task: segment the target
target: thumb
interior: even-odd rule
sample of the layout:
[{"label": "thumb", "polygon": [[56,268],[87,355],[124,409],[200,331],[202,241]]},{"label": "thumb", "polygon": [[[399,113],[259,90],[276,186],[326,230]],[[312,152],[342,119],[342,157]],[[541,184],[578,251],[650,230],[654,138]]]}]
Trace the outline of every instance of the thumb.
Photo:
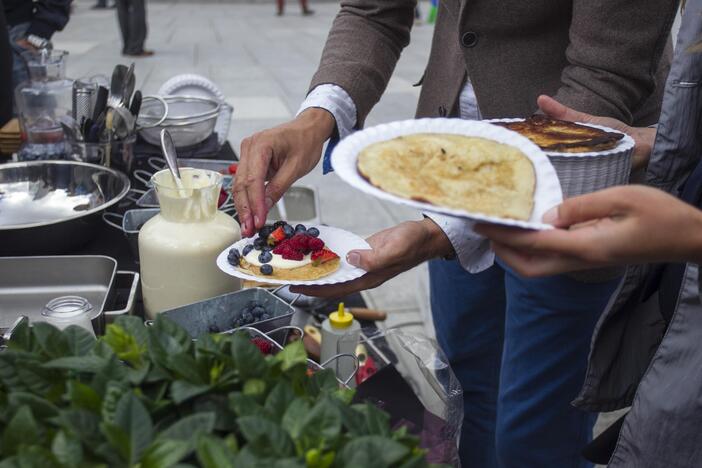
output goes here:
[{"label": "thumb", "polygon": [[622,196],[619,192],[619,188],[615,188],[591,193],[567,199],[562,204],[552,208],[544,214],[543,221],[557,227],[564,228],[577,224],[613,216],[624,211],[625,207]]},{"label": "thumb", "polygon": [[564,105],[552,98],[546,95],[540,95],[537,99],[537,104],[540,110],[549,117],[555,119],[576,122],[574,121],[583,122],[589,122],[593,118],[588,114],[577,111],[569,107]]},{"label": "thumb", "polygon": [[352,250],[347,254],[346,259],[348,263],[367,272],[372,272],[380,268],[376,257],[377,255],[376,250]]}]

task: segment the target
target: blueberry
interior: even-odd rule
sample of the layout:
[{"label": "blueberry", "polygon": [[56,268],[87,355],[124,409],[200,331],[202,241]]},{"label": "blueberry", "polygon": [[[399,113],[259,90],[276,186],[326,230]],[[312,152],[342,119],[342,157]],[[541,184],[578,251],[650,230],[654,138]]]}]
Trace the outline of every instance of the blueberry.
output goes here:
[{"label": "blueberry", "polygon": [[297,234],[306,233],[306,227],[302,224],[298,224],[295,228],[295,234]]},{"label": "blueberry", "polygon": [[255,247],[251,244],[249,244],[245,246],[242,251],[242,255],[245,256],[249,254],[254,248]]},{"label": "blueberry", "polygon": [[232,265],[233,266],[239,266],[241,258],[238,252],[238,251],[233,250],[235,251],[230,251],[227,258],[228,263]]},{"label": "blueberry", "polygon": [[245,324],[249,324],[254,322],[254,319],[252,314],[250,313],[246,313],[241,316],[244,323]]},{"label": "blueberry", "polygon": [[273,250],[273,247],[269,245],[264,245],[261,249],[261,251],[265,252],[269,252]]},{"label": "blueberry", "polygon": [[260,306],[257,306],[252,309],[252,314],[255,318],[259,318],[264,314],[266,313],[266,309]]},{"label": "blueberry", "polygon": [[318,237],[320,233],[318,229],[314,227],[312,227],[307,230],[307,234],[313,237]]},{"label": "blueberry", "polygon": [[258,261],[263,264],[268,263],[272,260],[272,255],[270,251],[265,251],[265,250],[261,252],[258,257]]},{"label": "blueberry", "polygon": [[261,315],[260,320],[262,321],[270,319],[272,317],[267,313],[265,313]]},{"label": "blueberry", "polygon": [[231,248],[229,251],[229,255],[240,255],[239,250],[235,248]]},{"label": "blueberry", "polygon": [[264,275],[270,275],[273,273],[273,269],[271,265],[269,264],[265,264],[260,267],[260,272]]},{"label": "blueberry", "polygon": [[266,225],[259,230],[259,236],[263,238],[268,238],[268,236],[274,231],[273,226],[269,225]]},{"label": "blueberry", "polygon": [[283,226],[284,233],[287,238],[288,238],[292,237],[295,233],[295,231],[293,227],[287,224]]},{"label": "blueberry", "polygon": [[246,314],[250,314],[252,312],[253,306],[249,305],[249,306],[244,308],[241,312],[241,314],[242,316]]},{"label": "blueberry", "polygon": [[287,222],[283,221],[278,221],[273,224],[273,230],[277,229],[279,227],[287,225]]},{"label": "blueberry", "polygon": [[233,328],[238,328],[242,326],[241,317],[237,317],[237,318],[233,320],[232,325]]},{"label": "blueberry", "polygon": [[261,250],[263,246],[267,245],[267,240],[261,237],[259,237],[255,239],[253,245],[256,250]]}]

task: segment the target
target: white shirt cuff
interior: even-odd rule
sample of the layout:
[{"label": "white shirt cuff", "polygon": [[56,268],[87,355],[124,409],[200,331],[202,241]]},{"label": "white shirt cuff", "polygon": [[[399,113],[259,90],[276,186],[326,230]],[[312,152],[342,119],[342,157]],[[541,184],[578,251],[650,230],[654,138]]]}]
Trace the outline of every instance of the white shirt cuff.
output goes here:
[{"label": "white shirt cuff", "polygon": [[308,94],[297,113],[297,116],[306,109],[315,107],[324,109],[331,113],[335,119],[339,138],[342,139],[353,131],[357,121],[357,110],[354,102],[347,92],[339,86],[332,84],[323,84],[316,87]]},{"label": "white shirt cuff", "polygon": [[471,273],[478,273],[491,267],[494,263],[495,256],[493,251],[490,248],[490,244],[488,240],[473,231],[474,222],[433,213],[425,213],[425,215],[431,219],[442,229],[449,239],[455,251],[457,258],[464,269]]}]

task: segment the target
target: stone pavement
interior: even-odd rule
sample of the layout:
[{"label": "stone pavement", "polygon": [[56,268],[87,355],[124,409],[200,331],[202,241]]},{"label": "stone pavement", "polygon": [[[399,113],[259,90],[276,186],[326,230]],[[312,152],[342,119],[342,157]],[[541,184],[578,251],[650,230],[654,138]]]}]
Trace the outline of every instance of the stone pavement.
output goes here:
[{"label": "stone pavement", "polygon": [[[338,7],[336,3],[313,4],[316,14],[310,17],[301,17],[297,3],[289,2],[286,17],[275,17],[273,2],[262,4],[178,2],[174,3],[150,3],[148,7],[149,35],[147,47],[156,51],[155,57],[135,60],[138,87],[146,94],[155,93],[163,82],[177,74],[196,73],[211,79],[220,87],[235,110],[229,138],[236,151],[241,140],[252,133],[279,124],[293,117],[305,95],[310,78],[317,65],[327,33]],[[114,10],[90,10],[91,0],[76,0],[74,4],[74,13],[65,31],[55,35],[55,48],[69,50],[68,75],[74,78],[110,73],[114,64],[130,62],[120,55],[121,43]],[[321,196],[321,209],[324,222],[347,229],[366,236],[404,220],[418,218],[416,211],[381,202],[351,189],[333,175],[323,176],[318,168],[299,183],[317,186]],[[433,28],[423,23],[414,27],[411,44],[404,52],[386,92],[367,120],[368,125],[413,117],[419,90],[411,85],[419,79],[426,64]],[[419,267],[365,294],[370,305],[389,311],[388,326],[402,325],[430,333],[426,268]],[[422,4],[423,12],[428,12],[427,4]]]}]

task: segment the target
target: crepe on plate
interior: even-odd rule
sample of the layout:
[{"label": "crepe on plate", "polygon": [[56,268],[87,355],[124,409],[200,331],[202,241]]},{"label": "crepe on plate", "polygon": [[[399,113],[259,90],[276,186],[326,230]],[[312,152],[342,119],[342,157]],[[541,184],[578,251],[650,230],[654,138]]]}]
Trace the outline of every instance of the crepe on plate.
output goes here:
[{"label": "crepe on plate", "polygon": [[499,217],[526,220],[530,218],[534,203],[533,198],[536,181],[535,171],[529,158],[515,147],[478,137],[470,137],[454,134],[420,133],[371,144],[359,154],[357,166],[360,174],[373,185],[385,191],[401,197],[429,203],[440,206]]},{"label": "crepe on plate", "polygon": [[536,115],[522,121],[510,122],[494,122],[496,124],[517,132],[528,138],[543,150],[553,152],[574,153],[605,151],[616,147],[624,135],[620,133],[608,132],[601,129],[566,121],[552,119],[542,115]]},{"label": "crepe on plate", "polygon": [[274,268],[272,274],[268,275],[262,275],[258,266],[249,263],[243,258],[240,263],[239,269],[255,276],[261,277],[262,281],[266,279],[271,279],[295,281],[303,280],[308,281],[316,280],[332,274],[340,268],[340,258],[336,259],[317,265],[311,263],[300,267],[290,269]]}]

